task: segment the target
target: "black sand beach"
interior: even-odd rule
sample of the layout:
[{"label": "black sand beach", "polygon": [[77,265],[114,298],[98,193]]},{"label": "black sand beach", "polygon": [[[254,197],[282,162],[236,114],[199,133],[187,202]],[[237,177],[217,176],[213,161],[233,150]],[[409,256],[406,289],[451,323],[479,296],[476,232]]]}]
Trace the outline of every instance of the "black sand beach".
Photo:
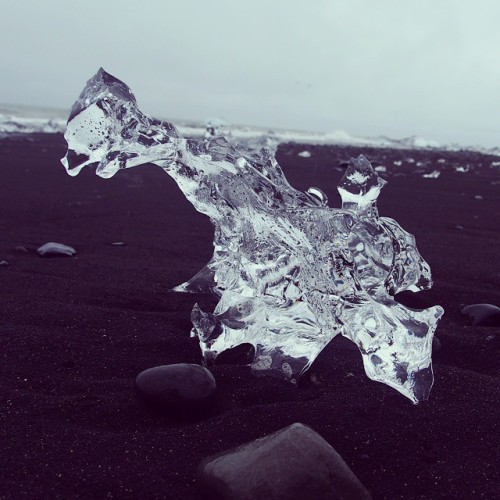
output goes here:
[{"label": "black sand beach", "polygon": [[[473,327],[460,310],[467,304],[482,303],[500,304],[500,183],[500,170],[489,165],[499,158],[468,152],[390,150],[350,147],[281,145],[277,156],[290,183],[298,189],[319,186],[329,197],[331,206],[341,206],[335,187],[343,172],[338,163],[361,153],[388,168],[388,182],[379,199],[380,215],[392,217],[416,237],[419,251],[430,264],[436,282],[432,290],[415,294],[407,293],[399,300],[418,309],[439,303],[446,310],[436,332],[442,346],[434,357],[435,384],[429,401],[416,406],[394,390],[366,378],[356,346],[338,337],[319,356],[298,387],[277,379],[253,377],[245,366],[221,365],[210,368],[218,384],[216,408],[202,420],[181,423],[155,414],[137,399],[132,385],[137,374],[147,368],[168,363],[201,362],[198,342],[190,337],[190,312],[195,302],[210,310],[217,301],[208,296],[170,293],[169,289],[191,277],[208,261],[212,252],[212,228],[208,219],[195,211],[169,176],[154,166],[134,168],[103,181],[88,170],[71,179],[58,161],[65,153],[64,138],[56,133],[0,139],[0,259],[10,264],[0,266],[1,325],[0,498],[141,498],[204,499],[195,479],[196,468],[204,457],[265,435],[297,421],[311,426],[340,453],[375,499],[495,498],[499,495],[498,458],[499,348],[498,327]],[[76,258],[39,258],[35,249],[50,240],[73,246],[78,251]],[[422,178],[422,173],[441,170],[439,178]],[[296,155],[305,148],[313,154],[309,159]],[[468,165],[468,173],[455,172],[455,167]],[[111,246],[120,240],[127,246]]]}]

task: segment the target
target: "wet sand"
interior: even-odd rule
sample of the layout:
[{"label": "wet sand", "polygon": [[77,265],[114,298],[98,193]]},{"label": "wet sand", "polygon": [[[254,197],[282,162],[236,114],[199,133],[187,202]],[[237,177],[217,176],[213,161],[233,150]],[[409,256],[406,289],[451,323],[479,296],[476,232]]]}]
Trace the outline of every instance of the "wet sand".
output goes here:
[{"label": "wet sand", "polygon": [[[500,304],[499,232],[500,170],[489,165],[498,158],[473,153],[282,145],[277,156],[290,183],[298,189],[319,186],[329,197],[331,206],[341,206],[335,187],[343,172],[338,163],[360,153],[388,167],[387,184],[379,200],[380,215],[392,217],[416,237],[419,251],[430,264],[436,281],[432,290],[400,297],[404,304],[419,308],[439,303],[446,310],[436,332],[442,346],[434,357],[435,384],[429,401],[416,406],[394,390],[366,378],[357,348],[344,338],[333,339],[297,387],[274,378],[254,378],[245,366],[221,365],[211,368],[218,384],[217,402],[210,416],[183,424],[153,413],[138,400],[132,387],[135,376],[144,369],[161,364],[201,361],[197,340],[189,338],[191,308],[195,302],[210,311],[217,301],[207,296],[169,293],[169,289],[194,275],[212,256],[212,228],[208,219],[194,210],[169,177],[156,166],[133,168],[105,181],[88,170],[71,179],[58,162],[66,150],[61,134],[41,134],[0,140],[0,259],[10,263],[0,267],[1,326],[0,498],[145,498],[204,499],[195,479],[196,467],[205,457],[262,436],[298,421],[311,426],[340,453],[375,499],[495,498],[500,488],[498,474],[499,330],[493,327],[472,327],[460,311],[464,305],[482,303]],[[35,249],[50,240],[76,247],[76,258],[38,258]],[[442,172],[438,179],[421,177],[436,168]],[[296,155],[305,148],[313,154],[309,159]],[[455,167],[468,165],[468,173],[455,172]],[[13,249],[24,245],[28,253]],[[109,245],[120,240],[127,246]]]}]

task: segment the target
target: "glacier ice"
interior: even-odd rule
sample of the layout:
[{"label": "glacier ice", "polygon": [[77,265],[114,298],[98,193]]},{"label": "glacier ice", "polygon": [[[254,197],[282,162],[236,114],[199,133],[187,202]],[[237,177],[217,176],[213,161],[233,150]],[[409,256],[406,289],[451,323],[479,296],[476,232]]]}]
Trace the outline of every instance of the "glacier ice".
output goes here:
[{"label": "glacier ice", "polygon": [[417,250],[414,238],[393,219],[378,216],[376,201],[384,182],[363,155],[351,160],[338,187],[342,200],[342,209],[329,208],[326,194],[314,187],[303,193],[291,187],[271,151],[261,146],[214,134],[198,139],[184,139],[171,123],[151,118],[139,111],[134,95],[124,83],[100,69],[89,81],[71,110],[65,135],[69,150],[62,162],[70,175],[75,175],[86,166],[94,166],[98,175],[107,179],[122,169],[153,162],[169,174],[196,209],[210,218],[215,227],[213,257],[192,279],[176,287],[175,291],[217,294],[221,298],[213,312],[203,311],[197,304],[192,309],[193,336],[197,336],[206,362],[212,362],[222,351],[245,343],[253,345],[256,354],[250,367],[257,373],[272,373],[294,381],[306,370],[326,345],[339,333],[358,345],[368,377],[391,386],[416,403],[428,397],[433,381],[431,358],[432,338],[443,309],[437,305],[424,310],[412,310],[396,302],[393,295],[404,290],[420,291],[432,285],[430,269]]}]

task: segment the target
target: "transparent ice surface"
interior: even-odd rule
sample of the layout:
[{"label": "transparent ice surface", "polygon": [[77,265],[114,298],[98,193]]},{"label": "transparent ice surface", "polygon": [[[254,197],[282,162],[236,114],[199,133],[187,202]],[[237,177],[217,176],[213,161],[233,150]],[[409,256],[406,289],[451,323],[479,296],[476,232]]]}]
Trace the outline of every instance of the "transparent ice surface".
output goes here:
[{"label": "transparent ice surface", "polygon": [[183,139],[172,124],[151,118],[140,112],[130,88],[101,69],[87,84],[71,111],[65,135],[69,149],[62,162],[70,175],[76,175],[84,166],[95,166],[97,175],[108,178],[119,170],[151,162],[163,168],[176,182],[186,197],[198,211],[209,216],[215,227],[213,257],[192,279],[176,287],[176,292],[213,292],[221,298],[213,312],[202,311],[196,304],[192,311],[193,335],[197,336],[206,361],[211,362],[222,351],[247,342],[255,347],[255,357],[251,365],[255,373],[274,373],[293,381],[306,370],[326,345],[339,333],[352,340],[359,348],[368,377],[391,386],[415,402],[427,399],[433,382],[431,359],[432,337],[443,308],[436,306],[423,310],[412,310],[396,302],[392,296],[403,290],[419,291],[432,285],[430,269],[417,250],[414,238],[391,219],[378,216],[376,202],[384,183],[363,155],[351,160],[338,189],[342,199],[342,209],[329,208],[326,195],[318,188],[310,188],[306,194],[291,188],[271,150],[214,134],[201,139]]}]

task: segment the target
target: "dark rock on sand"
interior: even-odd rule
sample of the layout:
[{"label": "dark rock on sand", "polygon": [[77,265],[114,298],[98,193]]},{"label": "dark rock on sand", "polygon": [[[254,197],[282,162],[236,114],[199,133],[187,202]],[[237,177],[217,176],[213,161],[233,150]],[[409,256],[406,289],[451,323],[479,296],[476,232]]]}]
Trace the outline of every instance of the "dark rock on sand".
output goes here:
[{"label": "dark rock on sand", "polygon": [[320,499],[331,500],[340,499],[351,500],[372,498],[368,492],[338,453],[318,434],[310,428],[299,423],[295,423],[275,433],[215,456],[205,459],[200,465],[198,473],[202,486],[213,498],[229,500],[250,500],[261,498],[269,500]]},{"label": "dark rock on sand", "polygon": [[215,380],[209,370],[200,365],[181,363],[154,367],[141,372],[135,380],[136,389],[140,397],[150,406],[164,414],[174,416],[196,417],[201,413],[209,409],[213,402],[216,385]]},{"label": "dark rock on sand", "polygon": [[469,316],[472,320],[472,326],[483,326],[496,327],[500,326],[500,308],[494,305],[490,304],[474,304],[465,307],[462,309],[462,313]]},{"label": "dark rock on sand", "polygon": [[63,244],[52,242],[50,242],[43,245],[37,249],[38,254],[43,257],[58,257],[73,256],[77,253],[75,249],[69,246]]},{"label": "dark rock on sand", "polygon": [[25,246],[19,245],[14,248],[14,252],[19,253],[29,253],[29,251]]}]

